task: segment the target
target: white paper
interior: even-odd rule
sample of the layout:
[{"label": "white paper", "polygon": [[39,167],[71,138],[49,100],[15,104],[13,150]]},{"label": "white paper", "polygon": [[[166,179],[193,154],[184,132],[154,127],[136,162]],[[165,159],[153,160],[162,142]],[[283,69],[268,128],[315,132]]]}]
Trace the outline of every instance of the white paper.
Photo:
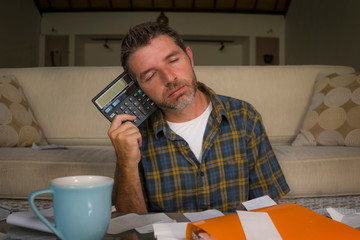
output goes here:
[{"label": "white paper", "polygon": [[6,234],[2,233],[0,233],[0,240],[4,240],[8,239],[8,236]]},{"label": "white paper", "polygon": [[142,227],[158,222],[168,221],[172,221],[173,220],[166,215],[167,214],[162,213],[150,214],[142,215],[131,213],[122,216],[111,219],[107,233],[112,234],[116,234],[130,230]]},{"label": "white paper", "polygon": [[212,210],[201,211],[203,212],[198,212],[184,213],[184,216],[190,220],[191,222],[203,220],[212,218],[217,217],[224,216],[224,215],[221,211],[214,209],[210,209]]},{"label": "white paper", "polygon": [[186,234],[187,222],[183,222],[179,223],[157,223],[153,225],[154,229],[154,236],[159,240],[185,240],[186,238]]},{"label": "white paper", "polygon": [[282,239],[280,235],[267,212],[253,212],[241,211],[237,211],[244,232],[247,240],[280,240]]},{"label": "white paper", "polygon": [[277,205],[278,204],[267,195],[264,196],[260,197],[259,197],[242,203],[243,206],[249,211],[266,207]]},{"label": "white paper", "polygon": [[67,149],[67,147],[63,145],[57,145],[53,144],[40,146],[35,143],[32,144],[32,149],[37,151],[41,150],[45,150],[60,149]]},{"label": "white paper", "polygon": [[355,213],[353,214],[345,215],[342,220],[341,222],[347,225],[360,230],[360,213]]},{"label": "white paper", "polygon": [[[150,224],[148,225],[136,228],[134,229],[141,234],[144,234],[154,232],[154,230],[153,225],[155,224]],[[173,220],[164,220],[166,221],[161,221],[156,223],[156,224],[159,223],[174,223],[177,221]]]},{"label": "white paper", "polygon": [[[29,211],[25,212],[15,212],[11,214],[7,217],[7,223],[10,224],[17,226],[28,228],[41,231],[46,232],[52,233],[52,231],[37,217],[33,211]],[[49,209],[40,210],[40,213],[48,220],[53,224],[54,224],[53,213],[53,208],[49,208]]]},{"label": "white paper", "polygon": [[327,211],[332,219],[336,221],[341,222],[341,221],[344,216],[344,214],[342,214],[333,208],[326,208]]},{"label": "white paper", "polygon": [[328,208],[326,209],[332,219],[345,224],[352,227],[359,229],[360,229],[360,213],[356,213],[356,210],[354,209],[340,208]]}]

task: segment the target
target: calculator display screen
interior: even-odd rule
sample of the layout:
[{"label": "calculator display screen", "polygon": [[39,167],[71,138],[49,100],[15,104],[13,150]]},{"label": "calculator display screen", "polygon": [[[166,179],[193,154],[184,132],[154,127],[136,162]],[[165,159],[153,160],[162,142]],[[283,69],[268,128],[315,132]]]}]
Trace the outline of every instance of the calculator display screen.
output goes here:
[{"label": "calculator display screen", "polygon": [[96,100],[96,103],[102,108],[110,101],[115,97],[123,90],[127,87],[128,84],[127,83],[124,79],[125,78],[122,78],[118,81],[112,86],[102,95]]}]

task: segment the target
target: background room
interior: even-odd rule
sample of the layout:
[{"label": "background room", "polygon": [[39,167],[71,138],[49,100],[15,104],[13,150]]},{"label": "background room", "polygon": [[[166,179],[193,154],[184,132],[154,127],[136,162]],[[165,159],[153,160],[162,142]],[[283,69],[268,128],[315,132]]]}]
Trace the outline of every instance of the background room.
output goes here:
[{"label": "background room", "polygon": [[[120,61],[121,40],[132,26],[148,21],[165,22],[179,33],[193,52],[197,80],[212,89],[219,95],[227,96],[250,103],[259,113],[274,152],[265,155],[276,156],[290,188],[290,192],[280,199],[278,203],[294,203],[328,216],[327,207],[340,208],[360,212],[360,73],[360,35],[359,0],[102,0],[0,0],[0,204],[12,207],[7,212],[28,209],[28,195],[35,190],[47,188],[52,179],[65,176],[98,175],[113,178],[118,160],[108,133],[111,120],[119,113],[133,113],[143,120],[153,112],[143,112],[154,105],[146,95],[152,96],[151,90],[141,89],[131,81],[118,81],[114,88],[106,88],[123,73]],[[206,172],[210,158],[221,154],[210,152],[219,145],[204,143],[203,160],[195,178],[201,181],[212,176]],[[195,157],[189,150],[186,140],[175,138],[176,145],[190,153],[189,159]],[[227,139],[220,128],[215,135],[207,134],[205,140]],[[219,116],[216,121],[229,127],[248,120],[222,121]],[[232,135],[252,138],[254,134],[248,134],[250,127],[246,123],[246,130]],[[243,152],[235,151],[234,157],[228,157],[224,163],[243,158]],[[45,197],[40,201],[44,209],[51,206],[51,197]],[[10,227],[0,220],[0,238]],[[215,109],[227,109],[233,103],[221,106],[213,101]],[[217,111],[213,111],[208,126],[213,125]],[[200,184],[204,197],[210,191]],[[150,117],[145,126],[156,126]],[[236,143],[230,145],[259,141],[239,141],[234,137]],[[243,110],[234,110],[242,117]],[[205,209],[211,206],[210,202],[203,205]],[[129,102],[123,100],[123,96],[129,96]],[[260,118],[255,114],[257,124]],[[250,116],[254,112],[247,110]]]},{"label": "background room", "polygon": [[[188,1],[98,1],[94,0],[88,1],[41,1],[14,0],[1,2],[0,26],[2,33],[0,40],[0,67],[72,66],[116,66],[120,64],[119,55],[121,38],[131,26],[146,21],[156,21],[163,9],[170,26],[174,28],[187,40],[187,44],[194,49],[196,65],[270,65],[317,64],[348,65],[358,69],[360,59],[356,57],[359,53],[358,43],[360,39],[360,33],[357,29],[360,21],[356,14],[360,6],[360,2],[355,0],[340,1],[332,0],[295,0],[289,1],[281,0],[235,1],[198,0]],[[267,62],[264,61],[265,55],[271,55]]]}]

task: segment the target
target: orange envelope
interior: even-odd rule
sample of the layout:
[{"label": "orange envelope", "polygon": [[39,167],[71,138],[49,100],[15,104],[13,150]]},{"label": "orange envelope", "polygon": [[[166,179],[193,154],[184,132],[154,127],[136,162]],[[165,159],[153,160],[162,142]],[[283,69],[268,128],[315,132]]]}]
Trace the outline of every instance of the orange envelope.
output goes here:
[{"label": "orange envelope", "polygon": [[[302,240],[335,239],[344,239],[348,240],[355,239],[360,240],[360,231],[356,229],[321,215],[299,205],[288,203],[283,203],[281,204],[261,209],[253,210],[256,212],[267,212],[274,224],[283,240]],[[235,213],[224,216],[200,221],[189,223],[187,227],[186,236],[186,240],[197,239],[196,237],[201,232],[207,233],[217,240],[221,240],[238,239],[236,240],[246,239],[240,220],[237,214]]]}]

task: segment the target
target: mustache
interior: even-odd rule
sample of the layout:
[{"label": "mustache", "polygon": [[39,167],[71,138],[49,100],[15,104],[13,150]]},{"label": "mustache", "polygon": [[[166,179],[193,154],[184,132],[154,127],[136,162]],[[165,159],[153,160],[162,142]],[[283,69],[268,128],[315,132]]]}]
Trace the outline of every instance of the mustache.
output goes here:
[{"label": "mustache", "polygon": [[175,90],[180,87],[186,86],[190,86],[190,85],[185,83],[185,84],[182,83],[176,80],[175,81],[169,82],[167,85],[167,92],[171,92]]}]

